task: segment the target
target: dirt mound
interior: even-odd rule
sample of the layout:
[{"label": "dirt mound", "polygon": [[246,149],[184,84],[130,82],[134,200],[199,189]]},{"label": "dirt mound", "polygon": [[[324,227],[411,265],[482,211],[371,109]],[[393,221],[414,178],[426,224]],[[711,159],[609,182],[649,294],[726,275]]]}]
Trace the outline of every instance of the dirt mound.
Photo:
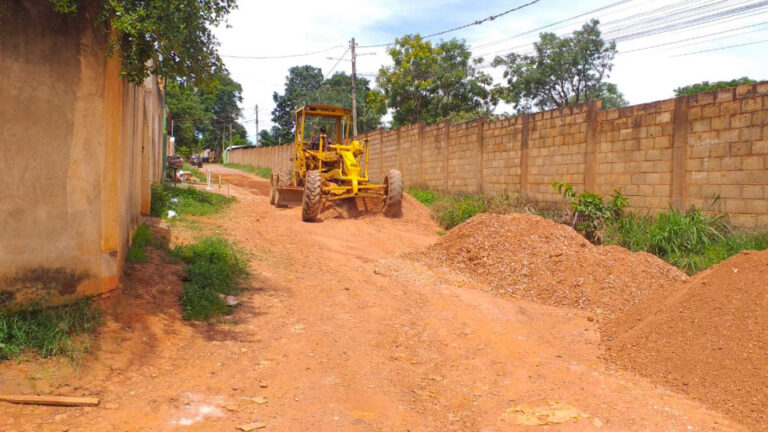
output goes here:
[{"label": "dirt mound", "polygon": [[606,346],[609,358],[619,364],[705,402],[712,407],[757,430],[765,430],[768,425],[768,315],[768,251],[758,252],[751,251],[739,254],[698,275],[682,285],[672,296],[657,295],[649,298],[603,329],[604,336],[608,336]]},{"label": "dirt mound", "polygon": [[594,246],[569,227],[535,215],[521,214],[498,215],[480,214],[452,230],[435,244],[422,251],[421,257],[429,263],[449,266],[474,276],[492,287],[499,293],[528,299],[550,305],[571,307],[611,314],[621,311],[653,293],[663,291],[686,278],[683,273],[652,255],[644,253],[632,253],[623,248]]}]

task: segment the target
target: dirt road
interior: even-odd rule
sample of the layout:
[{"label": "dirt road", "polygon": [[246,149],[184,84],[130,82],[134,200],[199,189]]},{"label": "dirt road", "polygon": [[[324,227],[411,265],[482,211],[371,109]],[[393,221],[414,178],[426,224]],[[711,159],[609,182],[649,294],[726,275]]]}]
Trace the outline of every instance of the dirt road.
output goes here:
[{"label": "dirt road", "polygon": [[[608,369],[601,360],[597,327],[583,312],[499,298],[486,293],[483,286],[445,271],[426,268],[401,255],[434,243],[439,233],[425,209],[407,200],[403,219],[327,210],[318,224],[301,223],[299,208],[276,209],[268,205],[268,181],[220,167],[210,167],[232,185],[232,193],[240,199],[225,215],[206,220],[217,230],[250,250],[254,278],[232,320],[217,324],[189,324],[180,320],[176,302],[180,284],[174,270],[155,264],[129,270],[123,291],[101,301],[109,320],[97,338],[94,355],[86,356],[78,377],[64,360],[0,365],[0,386],[8,391],[99,395],[104,401],[99,408],[22,407],[0,403],[0,430],[87,431],[235,431],[238,425],[262,423],[265,431],[510,431],[522,430],[604,431],[664,431],[741,430],[720,415],[635,376]],[[519,423],[541,420],[546,409],[553,410],[549,419],[570,418],[566,423],[526,427]]]}]

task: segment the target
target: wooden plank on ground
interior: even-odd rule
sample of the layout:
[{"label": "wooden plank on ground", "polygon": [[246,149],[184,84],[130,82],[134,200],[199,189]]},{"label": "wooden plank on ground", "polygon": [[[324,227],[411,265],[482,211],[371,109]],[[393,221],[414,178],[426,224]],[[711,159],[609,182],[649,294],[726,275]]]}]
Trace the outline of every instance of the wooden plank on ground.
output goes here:
[{"label": "wooden plank on ground", "polygon": [[23,404],[49,405],[62,406],[98,406],[100,401],[98,398],[90,397],[47,396],[16,395],[0,395],[0,401],[12,403]]}]

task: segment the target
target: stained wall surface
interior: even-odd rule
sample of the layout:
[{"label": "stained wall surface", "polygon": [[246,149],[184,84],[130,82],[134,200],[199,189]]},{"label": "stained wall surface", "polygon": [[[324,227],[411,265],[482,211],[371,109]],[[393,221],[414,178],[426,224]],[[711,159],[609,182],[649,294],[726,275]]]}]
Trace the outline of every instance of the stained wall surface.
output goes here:
[{"label": "stained wall surface", "polygon": [[45,295],[54,303],[115,288],[132,233],[140,222],[141,214],[149,212],[151,183],[162,179],[163,93],[156,79],[149,79],[140,87],[128,84],[119,75],[120,67],[117,60],[106,58],[106,34],[93,23],[93,7],[85,2],[78,16],[70,17],[55,13],[47,0],[0,2],[0,152],[3,156],[4,185],[0,190],[0,303]]},{"label": "stained wall surface", "polygon": [[[601,110],[600,100],[577,106],[489,122],[479,121],[460,124],[412,125],[395,130],[370,132],[359,137],[371,146],[371,175],[379,181],[390,167],[400,169],[407,185],[416,185],[447,192],[510,193],[531,202],[558,203],[561,199],[552,186],[553,181],[571,183],[577,191],[589,190],[608,197],[617,187],[628,197],[632,208],[653,213],[673,207],[684,209],[694,205],[707,211],[728,213],[735,225],[745,227],[768,226],[768,82],[616,109]],[[291,147],[238,149],[230,156],[233,161],[268,167],[288,161]],[[267,159],[269,151],[281,154],[278,161]]]}]

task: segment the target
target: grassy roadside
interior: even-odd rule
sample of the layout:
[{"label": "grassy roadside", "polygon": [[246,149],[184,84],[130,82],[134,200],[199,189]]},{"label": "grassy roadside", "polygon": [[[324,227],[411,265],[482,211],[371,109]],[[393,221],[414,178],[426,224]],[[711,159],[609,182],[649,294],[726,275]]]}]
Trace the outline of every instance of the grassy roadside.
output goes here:
[{"label": "grassy roadside", "polygon": [[169,209],[172,210],[180,216],[188,215],[195,216],[206,216],[220,211],[235,201],[235,198],[228,198],[224,195],[212,193],[192,188],[178,187],[171,187],[163,185],[156,185],[152,187],[151,204],[151,216],[167,218]]},{"label": "grassy roadside", "polygon": [[212,236],[207,237],[196,243],[177,247],[172,251],[172,255],[181,259],[186,265],[186,281],[180,298],[185,320],[206,321],[228,312],[231,308],[222,296],[238,294],[241,290],[241,286],[248,276],[247,262],[238,248],[226,239],[221,237]]},{"label": "grassy roadside", "polygon": [[526,206],[507,195],[493,197],[480,195],[462,194],[447,195],[421,188],[407,188],[408,193],[431,209],[438,223],[445,229],[450,229],[479,213],[532,213],[572,226],[593,243],[619,245],[634,252],[643,251],[651,253],[690,274],[694,274],[722,261],[744,250],[768,250],[768,231],[755,232],[740,230],[732,226],[724,215],[708,215],[695,208],[683,211],[670,210],[653,215],[623,211],[629,201],[618,192],[609,200],[605,201],[597,195],[588,193],[576,194],[561,187],[561,191],[570,203],[567,208],[559,210],[541,210]]},{"label": "grassy roadside", "polygon": [[25,353],[36,353],[42,357],[63,356],[74,362],[79,362],[83,354],[90,351],[89,336],[101,323],[101,316],[99,310],[94,307],[90,299],[82,299],[76,303],[68,305],[55,307],[37,307],[33,306],[23,310],[11,312],[0,310],[0,360],[5,360],[17,357]]},{"label": "grassy roadside", "polygon": [[235,163],[224,163],[223,166],[230,168],[236,169],[250,173],[258,176],[265,179],[270,179],[272,170],[270,168],[259,168],[248,165],[239,164]]},{"label": "grassy roadside", "polygon": [[[185,263],[185,281],[180,300],[185,320],[207,321],[217,316],[228,313],[231,307],[222,296],[238,294],[242,284],[248,277],[247,264],[243,251],[222,236],[209,235],[191,244],[178,246],[170,251],[171,255]],[[157,186],[153,189],[152,200],[153,215],[161,215],[167,217],[168,210],[173,210],[181,217],[188,215],[197,216],[210,215],[221,211],[233,202],[234,198],[189,188],[176,188],[164,186]],[[199,221],[182,219],[184,229],[203,231],[203,227],[196,225]],[[134,241],[137,249],[148,243],[141,230],[137,230],[137,235]]]}]

